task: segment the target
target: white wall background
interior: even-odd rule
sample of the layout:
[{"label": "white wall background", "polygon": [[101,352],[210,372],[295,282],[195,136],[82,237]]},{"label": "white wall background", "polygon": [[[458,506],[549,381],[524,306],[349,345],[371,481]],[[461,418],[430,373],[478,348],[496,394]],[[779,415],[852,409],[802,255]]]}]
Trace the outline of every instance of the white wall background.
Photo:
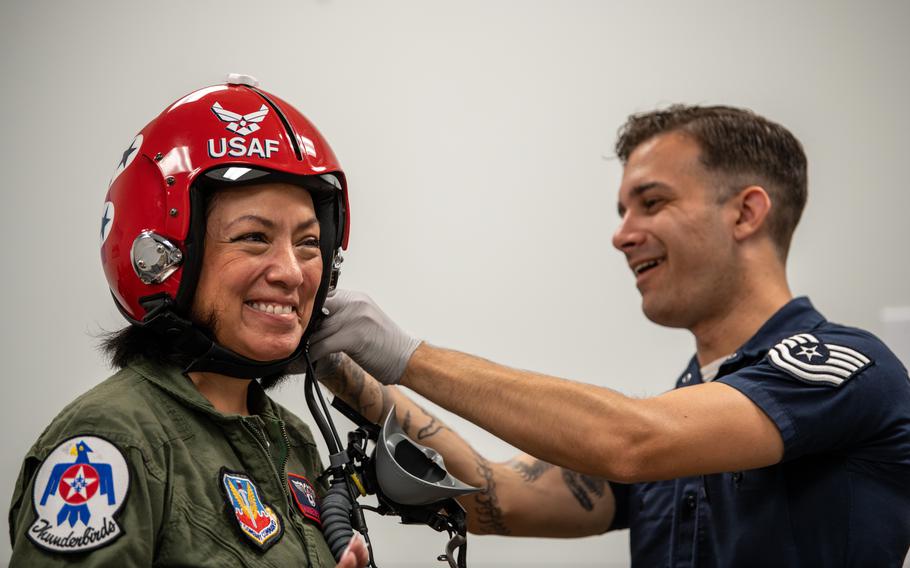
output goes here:
[{"label": "white wall background", "polygon": [[[369,291],[404,327],[436,343],[477,353],[508,364],[593,382],[639,396],[665,391],[691,355],[691,340],[685,332],[660,329],[642,318],[631,275],[610,245],[620,167],[609,159],[615,131],[628,114],[673,102],[724,103],[749,107],[790,127],[804,144],[810,159],[810,201],[791,256],[791,280],[796,293],[809,294],[828,317],[882,332],[881,308],[910,305],[910,280],[907,169],[910,87],[910,4],[904,1],[838,2],[612,1],[374,1],[332,0],[156,2],[5,0],[0,4],[2,217],[2,372],[4,383],[0,493],[7,504],[23,453],[63,405],[110,373],[95,349],[97,333],[123,325],[108,295],[97,252],[101,205],[110,173],[133,134],[171,101],[232,71],[248,73],[307,113],[330,140],[350,179],[353,225],[342,285]],[[471,566],[621,566],[628,562],[626,533],[569,541],[471,537]],[[373,519],[371,527],[380,566],[428,566],[441,550],[444,538],[428,529]],[[491,459],[510,458],[511,448],[454,418],[449,420]],[[301,386],[289,385],[277,397],[306,418]],[[0,563],[10,554],[4,513]]]}]

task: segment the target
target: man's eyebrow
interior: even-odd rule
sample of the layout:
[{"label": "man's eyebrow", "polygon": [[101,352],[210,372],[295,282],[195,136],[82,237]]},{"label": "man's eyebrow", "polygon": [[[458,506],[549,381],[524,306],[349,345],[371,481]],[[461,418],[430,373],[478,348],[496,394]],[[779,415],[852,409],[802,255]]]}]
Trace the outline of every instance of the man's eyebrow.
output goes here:
[{"label": "man's eyebrow", "polygon": [[656,187],[665,187],[664,183],[656,181],[652,181],[654,182],[649,182],[638,185],[632,188],[631,193],[632,197],[637,197],[646,191]]},{"label": "man's eyebrow", "polygon": [[[643,193],[656,187],[665,187],[665,184],[657,181],[643,183],[633,187],[630,191],[630,197],[635,198],[639,197]],[[617,203],[617,210],[620,217],[624,215],[626,209],[621,203]]]}]

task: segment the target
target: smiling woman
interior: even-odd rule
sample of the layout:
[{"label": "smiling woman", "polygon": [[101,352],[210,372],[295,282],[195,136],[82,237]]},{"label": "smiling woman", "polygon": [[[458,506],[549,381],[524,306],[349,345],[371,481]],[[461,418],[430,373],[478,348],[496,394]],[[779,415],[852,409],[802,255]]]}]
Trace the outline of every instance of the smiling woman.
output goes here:
[{"label": "smiling woman", "polygon": [[[234,83],[206,88],[177,101],[136,135],[120,160],[106,197],[101,227],[101,257],[114,300],[130,325],[106,339],[104,348],[119,371],[65,408],[28,452],[15,489],[10,514],[14,565],[64,565],[74,560],[87,565],[221,565],[334,566],[336,562],[320,530],[318,499],[327,488],[316,481],[323,468],[308,426],[264,393],[302,355],[331,283],[337,254],[347,245],[347,194],[344,174],[322,135],[294,107],[259,89],[245,77]],[[247,146],[269,148],[270,152],[239,154],[211,152],[212,142],[227,130],[240,135]],[[364,566],[368,554],[361,540],[355,538],[338,566]]]},{"label": "smiling woman", "polygon": [[264,361],[286,358],[296,350],[311,315],[323,268],[319,244],[320,231],[312,198],[305,189],[290,184],[272,183],[219,192],[213,195],[208,217],[203,268],[191,311],[195,318],[208,323],[221,344],[248,358]]}]

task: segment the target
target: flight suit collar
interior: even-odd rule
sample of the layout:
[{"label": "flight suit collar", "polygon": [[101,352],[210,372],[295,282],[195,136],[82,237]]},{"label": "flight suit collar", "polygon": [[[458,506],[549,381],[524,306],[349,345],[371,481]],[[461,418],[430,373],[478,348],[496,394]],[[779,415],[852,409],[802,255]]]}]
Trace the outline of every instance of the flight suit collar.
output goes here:
[{"label": "flight suit collar", "polygon": [[[166,392],[183,404],[210,415],[217,420],[227,420],[236,419],[239,415],[225,415],[218,411],[196,388],[192,381],[176,366],[156,363],[143,357],[139,357],[130,362],[129,367],[134,371]],[[274,404],[257,381],[250,381],[247,404],[251,415],[259,415],[267,418],[278,419]]]}]

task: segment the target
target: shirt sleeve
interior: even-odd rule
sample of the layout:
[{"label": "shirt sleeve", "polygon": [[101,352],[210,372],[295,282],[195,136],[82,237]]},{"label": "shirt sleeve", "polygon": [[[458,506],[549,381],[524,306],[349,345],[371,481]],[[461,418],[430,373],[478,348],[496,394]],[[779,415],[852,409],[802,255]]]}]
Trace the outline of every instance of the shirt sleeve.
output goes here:
[{"label": "shirt sleeve", "polygon": [[[907,379],[906,371],[887,349],[843,335],[831,338],[818,335],[817,344],[799,344],[789,347],[783,341],[758,363],[738,370],[716,380],[738,390],[748,397],[768,415],[780,431],[785,446],[784,461],[792,460],[811,453],[849,451],[852,457],[910,465],[910,448],[906,442],[894,443],[895,436],[907,439],[900,431],[907,429],[904,409],[910,405],[910,383]],[[866,358],[869,362],[851,367],[841,365],[837,368],[850,371],[834,375],[824,369],[833,367],[830,354],[843,345]],[[798,355],[805,345],[810,351],[815,348],[827,358],[804,362],[808,357],[774,358],[775,353],[786,355]]]}]

